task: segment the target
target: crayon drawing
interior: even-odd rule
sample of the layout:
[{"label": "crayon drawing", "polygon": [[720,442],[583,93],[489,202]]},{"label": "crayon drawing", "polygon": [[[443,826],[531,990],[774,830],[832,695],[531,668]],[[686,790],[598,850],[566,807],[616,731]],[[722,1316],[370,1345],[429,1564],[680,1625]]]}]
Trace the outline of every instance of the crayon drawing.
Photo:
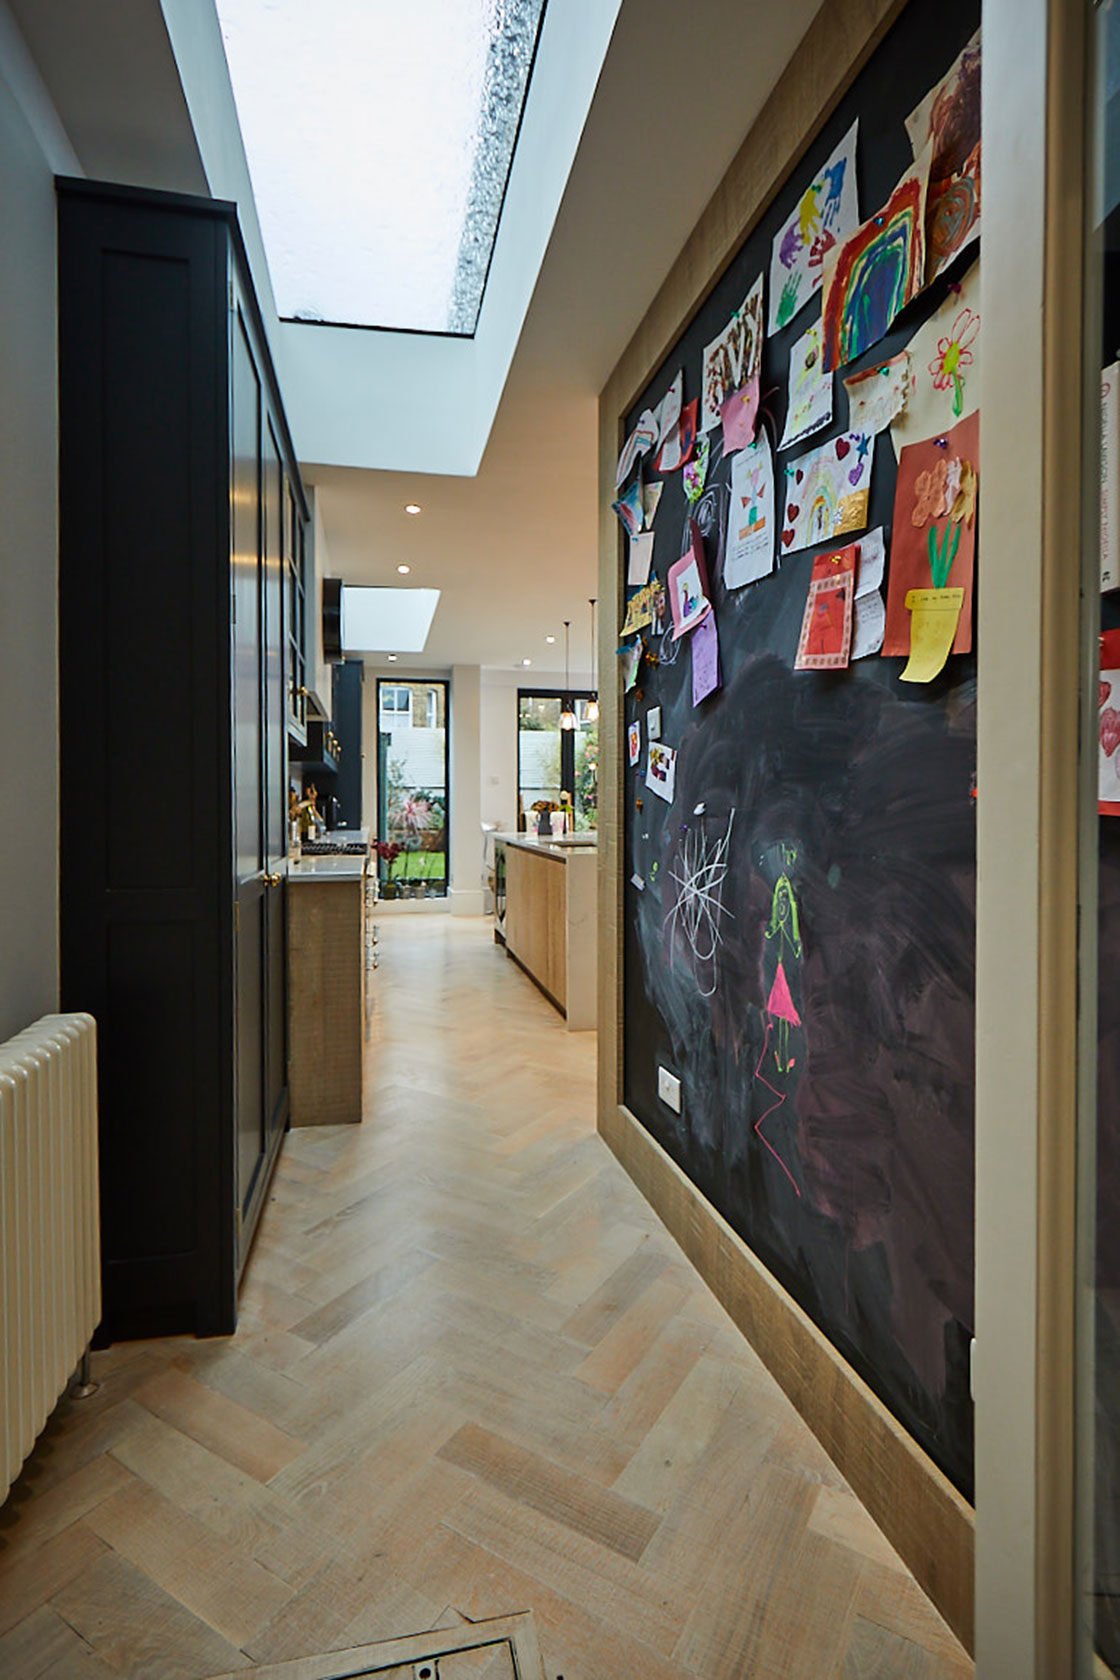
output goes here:
[{"label": "crayon drawing", "polygon": [[737,588],[769,574],[773,569],[775,545],[774,483],[773,462],[768,435],[763,427],[753,444],[734,455],[731,468],[727,542],[723,572],[724,587],[728,589]]},{"label": "crayon drawing", "polygon": [[905,408],[890,424],[896,449],[948,430],[979,407],[982,338],[979,299],[980,260],[976,260],[929,319],[918,330],[909,344],[909,386]]},{"label": "crayon drawing", "polygon": [[867,352],[884,336],[898,314],[922,288],[925,276],[925,203],[929,156],[927,152],[902,179],[883,208],[860,227],[843,245],[833,252],[826,267],[822,318],[824,369],[833,370]]},{"label": "crayon drawing", "polygon": [[932,280],[965,246],[979,237],[981,212],[981,47],[979,29],[947,72],[906,121],[906,125],[916,159],[930,145],[931,155],[926,212],[927,280]]},{"label": "crayon drawing", "polygon": [[763,278],[760,274],[741,306],[717,336],[704,348],[700,432],[707,433],[720,423],[723,405],[729,395],[758,378],[761,367],[761,351],[763,332]]},{"label": "crayon drawing", "polygon": [[781,553],[791,553],[866,527],[875,439],[870,434],[854,432],[832,439],[810,451],[786,467],[786,504],[781,536]]},{"label": "crayon drawing", "polygon": [[821,324],[816,320],[792,346],[790,352],[787,412],[785,426],[779,448],[784,450],[831,423],[833,416],[833,383],[831,375],[824,373],[821,346]]}]

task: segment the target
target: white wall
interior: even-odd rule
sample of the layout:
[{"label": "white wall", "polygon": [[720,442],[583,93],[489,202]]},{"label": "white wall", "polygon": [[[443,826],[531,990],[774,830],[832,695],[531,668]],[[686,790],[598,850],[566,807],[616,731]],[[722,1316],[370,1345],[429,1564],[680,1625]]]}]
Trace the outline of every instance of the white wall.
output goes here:
[{"label": "white wall", "polygon": [[5,1],[0,0],[0,185],[7,235],[0,245],[0,522],[0,709],[9,743],[8,793],[0,835],[0,1040],[58,1005],[58,943],[57,462],[56,269],[54,172],[81,173]]},{"label": "white wall", "polygon": [[449,890],[452,914],[481,916],[483,909],[482,880],[483,855],[480,819],[480,667],[457,665],[452,668],[450,714],[451,846]]}]

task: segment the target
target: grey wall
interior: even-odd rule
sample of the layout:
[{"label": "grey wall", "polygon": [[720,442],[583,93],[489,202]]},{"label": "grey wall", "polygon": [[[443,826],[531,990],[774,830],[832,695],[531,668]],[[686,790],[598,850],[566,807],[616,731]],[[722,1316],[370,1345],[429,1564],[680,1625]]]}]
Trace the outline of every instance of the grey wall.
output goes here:
[{"label": "grey wall", "polygon": [[57,1005],[58,889],[57,660],[56,637],[57,503],[56,312],[54,168],[78,170],[6,7],[0,2],[0,203],[4,204],[5,236],[0,242],[0,711],[6,739],[6,794],[0,810],[0,1041]]}]

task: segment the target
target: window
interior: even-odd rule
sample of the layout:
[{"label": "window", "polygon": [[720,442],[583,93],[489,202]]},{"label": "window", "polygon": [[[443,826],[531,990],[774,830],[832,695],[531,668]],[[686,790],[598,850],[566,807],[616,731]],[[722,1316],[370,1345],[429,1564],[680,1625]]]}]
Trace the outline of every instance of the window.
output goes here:
[{"label": "window", "polygon": [[380,729],[385,730],[411,727],[412,717],[412,690],[408,687],[379,683],[379,711],[381,715]]},{"label": "window", "polygon": [[[595,830],[597,823],[598,722],[587,719],[587,705],[594,697],[590,692],[570,693],[518,690],[518,743],[519,829],[532,825],[534,805],[558,809],[571,806],[576,831]],[[560,715],[567,706],[575,711],[578,727],[570,732],[560,729]]]}]

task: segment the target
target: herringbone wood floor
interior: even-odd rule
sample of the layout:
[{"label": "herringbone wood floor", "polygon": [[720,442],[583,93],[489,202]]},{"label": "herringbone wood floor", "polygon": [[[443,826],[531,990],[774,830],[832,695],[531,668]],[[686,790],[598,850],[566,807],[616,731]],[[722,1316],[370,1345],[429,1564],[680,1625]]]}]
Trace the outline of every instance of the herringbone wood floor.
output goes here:
[{"label": "herringbone wood floor", "polygon": [[96,1398],[62,1402],[0,1516],[0,1676],[76,1680],[121,1675],[187,1679],[533,1607],[550,1680],[957,1680],[972,1671],[960,1647],[593,1131],[593,1035],[569,1035],[549,1005],[492,944],[487,923],[427,916],[386,918],[374,999],[367,1122],[362,1127],[297,1131],[288,1138],[244,1286],[240,1329],[230,1341],[126,1343],[95,1357]]}]

